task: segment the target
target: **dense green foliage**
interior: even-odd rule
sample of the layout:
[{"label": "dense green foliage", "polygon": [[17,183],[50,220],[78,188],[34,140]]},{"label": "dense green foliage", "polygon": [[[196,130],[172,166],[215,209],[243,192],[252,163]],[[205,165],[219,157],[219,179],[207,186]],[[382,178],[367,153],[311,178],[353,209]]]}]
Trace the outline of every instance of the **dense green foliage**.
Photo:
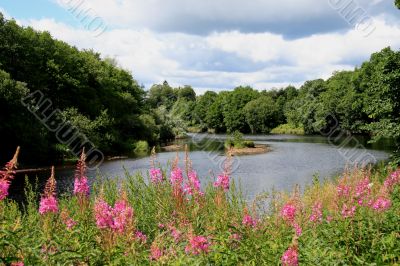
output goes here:
[{"label": "dense green foliage", "polygon": [[[159,100],[152,89],[147,100],[145,92],[133,78],[129,72],[118,67],[113,59],[101,59],[99,54],[88,50],[81,51],[61,41],[55,40],[46,32],[40,32],[19,26],[12,20],[7,21],[0,13],[0,136],[2,148],[11,153],[15,146],[20,145],[25,151],[20,161],[24,165],[33,163],[48,164],[73,155],[69,145],[61,143],[56,139],[56,133],[50,131],[21,103],[21,99],[39,90],[43,96],[42,100],[34,98],[31,103],[34,107],[47,100],[52,104],[43,114],[44,121],[54,110],[58,110],[57,119],[67,121],[83,135],[79,137],[83,143],[86,138],[106,155],[132,153],[138,140],[144,140],[153,145],[160,140],[172,139],[174,137],[173,126],[168,124],[168,120],[162,110],[157,109],[159,101],[169,101],[166,105],[169,109],[176,100],[172,97],[161,95]],[[196,98],[194,92],[190,87],[186,87],[176,92],[171,91],[171,95],[178,93],[180,97],[190,101]],[[43,110],[38,110],[41,116]]]},{"label": "dense green foliage", "polygon": [[[400,261],[400,243],[399,239],[400,223],[400,170],[392,173],[391,169],[382,169],[375,172],[356,170],[344,174],[337,184],[329,182],[322,184],[316,182],[306,189],[302,197],[296,188],[292,194],[274,193],[257,197],[253,203],[248,206],[232,182],[229,190],[225,191],[220,187],[207,186],[202,194],[187,195],[175,192],[177,188],[167,180],[168,175],[163,171],[163,181],[155,183],[146,180],[139,174],[127,174],[124,180],[96,180],[89,198],[66,194],[58,197],[58,207],[51,211],[39,213],[37,188],[27,185],[26,194],[27,201],[22,211],[15,202],[8,199],[0,200],[0,266],[23,261],[27,265],[143,265],[156,264],[181,265],[279,265],[286,250],[290,249],[296,253],[300,265],[397,265]],[[125,225],[120,231],[105,227],[103,223],[113,215],[112,207],[103,208],[104,202],[114,207],[116,202],[124,208],[133,208],[133,215],[118,221]],[[367,204],[362,200],[371,200],[374,204]],[[124,212],[118,212],[119,217],[124,217]]]},{"label": "dense green foliage", "polygon": [[396,5],[399,10],[400,8],[400,0],[395,0],[395,5]]}]

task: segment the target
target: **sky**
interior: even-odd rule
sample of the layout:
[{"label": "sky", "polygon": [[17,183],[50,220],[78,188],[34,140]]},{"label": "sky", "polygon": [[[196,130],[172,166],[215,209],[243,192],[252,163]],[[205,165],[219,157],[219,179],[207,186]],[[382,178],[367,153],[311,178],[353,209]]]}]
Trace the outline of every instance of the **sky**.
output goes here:
[{"label": "sky", "polygon": [[232,89],[237,86],[248,85],[260,90],[285,87],[289,85],[300,86],[307,80],[322,78],[326,79],[335,71],[353,69],[364,61],[368,60],[371,54],[389,46],[396,50],[400,49],[400,11],[394,7],[394,0],[204,0],[0,0],[0,11],[9,19],[14,18],[20,25],[29,26],[41,31],[48,31],[56,38],[82,49],[92,49],[105,57],[115,58],[119,66],[131,72],[135,79],[147,88],[156,83],[160,83],[166,80],[173,86],[191,85],[200,94],[207,90],[219,91]]}]

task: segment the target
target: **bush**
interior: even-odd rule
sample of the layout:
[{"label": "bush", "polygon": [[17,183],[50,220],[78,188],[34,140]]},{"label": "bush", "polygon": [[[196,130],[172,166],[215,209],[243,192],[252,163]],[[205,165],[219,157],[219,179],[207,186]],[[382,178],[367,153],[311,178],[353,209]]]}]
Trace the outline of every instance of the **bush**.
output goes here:
[{"label": "bush", "polygon": [[139,142],[136,142],[134,151],[136,152],[134,153],[147,153],[149,150],[149,145],[147,141],[138,141]]},{"label": "bush", "polygon": [[248,148],[254,148],[255,146],[254,142],[249,140],[245,140],[243,143],[244,146]]}]

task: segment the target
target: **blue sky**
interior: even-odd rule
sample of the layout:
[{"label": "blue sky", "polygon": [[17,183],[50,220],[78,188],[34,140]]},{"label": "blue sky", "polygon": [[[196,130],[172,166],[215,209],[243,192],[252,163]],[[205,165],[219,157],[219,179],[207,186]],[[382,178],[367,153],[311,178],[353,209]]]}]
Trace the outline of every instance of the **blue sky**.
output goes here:
[{"label": "blue sky", "polygon": [[400,11],[394,8],[392,0],[254,0],[250,1],[240,0],[155,0],[149,1],[131,0],[1,0],[0,9],[7,17],[16,19],[19,24],[50,32],[55,38],[63,40],[82,49],[93,49],[101,53],[103,57],[114,57],[120,66],[130,71],[138,81],[147,87],[165,80],[175,86],[190,84],[200,93],[208,89],[217,90],[231,89],[239,85],[249,85],[259,89],[267,89],[292,85],[299,86],[306,80],[320,78],[328,78],[333,71],[352,69],[369,58],[370,54],[388,46],[396,49],[400,49]]}]

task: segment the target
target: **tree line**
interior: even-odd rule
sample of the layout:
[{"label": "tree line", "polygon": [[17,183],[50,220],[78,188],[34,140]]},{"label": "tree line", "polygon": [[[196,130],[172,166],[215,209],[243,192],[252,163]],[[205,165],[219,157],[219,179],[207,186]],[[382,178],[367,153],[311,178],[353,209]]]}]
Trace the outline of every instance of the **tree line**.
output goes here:
[{"label": "tree line", "polygon": [[337,71],[327,80],[318,79],[305,82],[299,89],[289,86],[285,88],[259,91],[247,86],[240,86],[230,91],[213,92],[209,91],[197,96],[192,86],[173,88],[166,82],[154,85],[147,91],[135,80],[130,72],[117,66],[115,60],[108,58],[102,59],[99,54],[91,50],[80,50],[54,38],[47,32],[36,31],[29,27],[21,27],[13,20],[6,20],[0,13],[0,136],[1,160],[8,158],[16,146],[22,146],[24,151],[21,155],[21,162],[28,164],[49,164],[72,156],[70,146],[59,142],[54,134],[47,129],[28,109],[21,104],[21,99],[36,91],[42,92],[60,112],[60,119],[67,121],[81,132],[106,155],[117,155],[130,153],[137,147],[140,140],[153,145],[179,137],[184,137],[187,131],[194,130],[222,133],[239,131],[243,133],[268,133],[279,125],[284,125],[288,128],[301,128],[305,134],[318,134],[331,123],[332,116],[343,130],[350,133],[369,135],[375,138],[387,137],[400,140],[400,52],[387,48],[372,55],[370,59],[352,71]]},{"label": "tree line", "polygon": [[290,128],[301,128],[305,134],[318,134],[330,127],[337,126],[344,132],[371,136],[373,141],[382,138],[391,138],[398,141],[400,137],[400,51],[394,51],[389,47],[371,55],[370,59],[352,71],[337,71],[327,80],[319,79],[307,81],[298,89],[292,86],[280,89],[258,91],[248,86],[241,86],[229,91],[222,91],[218,93],[210,91],[196,97],[194,91],[187,86],[179,97],[167,83],[153,86],[149,92],[149,101],[153,102],[154,106],[166,106],[166,110],[177,120],[181,120],[186,127],[195,127],[200,131],[212,131],[218,133],[231,133],[238,131],[245,133],[270,133],[271,129],[281,125],[286,125]]}]

